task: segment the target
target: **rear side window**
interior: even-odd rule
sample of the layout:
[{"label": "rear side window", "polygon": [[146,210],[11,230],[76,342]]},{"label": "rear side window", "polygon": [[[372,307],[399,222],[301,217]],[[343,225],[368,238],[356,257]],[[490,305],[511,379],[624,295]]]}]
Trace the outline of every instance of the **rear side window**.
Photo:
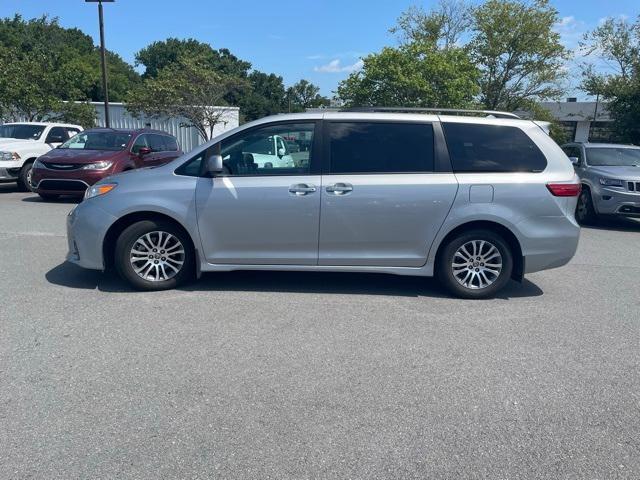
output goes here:
[{"label": "rear side window", "polygon": [[417,172],[432,172],[434,168],[434,140],[433,127],[429,124],[346,122],[328,122],[330,149],[330,173],[352,174],[363,173],[394,173]]},{"label": "rear side window", "polygon": [[546,158],[535,144],[523,131],[516,127],[496,125],[483,125],[459,123],[442,123],[454,172],[542,172],[547,166]]}]

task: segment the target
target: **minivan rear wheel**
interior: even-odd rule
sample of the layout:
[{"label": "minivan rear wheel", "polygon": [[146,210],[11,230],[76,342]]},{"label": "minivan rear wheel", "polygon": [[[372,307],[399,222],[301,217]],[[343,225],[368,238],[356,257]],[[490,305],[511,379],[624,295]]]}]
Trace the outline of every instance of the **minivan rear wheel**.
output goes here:
[{"label": "minivan rear wheel", "polygon": [[175,225],[168,221],[145,220],[133,224],[126,228],[120,235],[116,243],[114,259],[116,269],[122,278],[129,282],[135,288],[141,290],[162,290],[174,288],[193,278],[194,256],[190,241],[185,233]]},{"label": "minivan rear wheel", "polygon": [[511,276],[513,268],[513,256],[507,242],[498,234],[489,230],[473,230],[461,233],[448,241],[438,257],[436,275],[445,288],[454,295],[461,298],[478,299],[492,297],[507,284]]}]

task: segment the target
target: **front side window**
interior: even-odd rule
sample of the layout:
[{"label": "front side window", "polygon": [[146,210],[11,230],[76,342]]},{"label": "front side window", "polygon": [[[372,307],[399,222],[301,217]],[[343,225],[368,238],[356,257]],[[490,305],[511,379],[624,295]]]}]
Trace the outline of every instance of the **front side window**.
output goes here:
[{"label": "front side window", "polygon": [[510,126],[457,123],[442,123],[454,172],[540,172],[544,170],[547,164],[546,159],[534,142],[519,128]]},{"label": "front side window", "polygon": [[124,150],[129,142],[131,134],[122,132],[110,131],[103,131],[99,132],[83,132],[76,135],[62,144],[59,148],[67,149],[101,150],[106,151],[117,151]]},{"label": "front side window", "polygon": [[46,128],[43,126],[24,124],[9,124],[9,125],[0,125],[0,138],[9,138],[31,140],[38,140]]},{"label": "front side window", "polygon": [[587,148],[587,158],[590,166],[627,166],[640,167],[640,148],[619,148],[611,147],[601,148]]},{"label": "front side window", "polygon": [[65,141],[69,138],[66,131],[63,127],[53,127],[49,132],[45,141],[47,143],[61,143]]},{"label": "front side window", "polygon": [[147,136],[149,137],[149,139],[150,147],[153,152],[161,152],[165,150],[164,139],[164,137],[160,135],[155,134],[151,134]]},{"label": "front side window", "polygon": [[148,139],[148,135],[144,134],[140,134],[135,140],[132,146],[131,151],[132,153],[137,154],[138,154],[141,148],[149,148],[150,144]]},{"label": "front side window", "polygon": [[310,174],[311,148],[299,149],[290,152],[286,145],[287,140],[292,143],[305,142],[312,145],[315,123],[292,123],[290,124],[279,124],[260,127],[236,134],[222,141],[220,145],[220,149],[226,174],[232,176],[281,175],[303,175]]},{"label": "front side window", "polygon": [[365,173],[389,173],[434,172],[434,136],[432,124],[416,123],[330,122],[328,124],[330,148],[330,173],[350,174]]},{"label": "front side window", "polygon": [[579,147],[573,146],[566,146],[568,147],[563,147],[563,150],[568,157],[573,157],[578,158],[581,163],[582,159],[581,150]]}]

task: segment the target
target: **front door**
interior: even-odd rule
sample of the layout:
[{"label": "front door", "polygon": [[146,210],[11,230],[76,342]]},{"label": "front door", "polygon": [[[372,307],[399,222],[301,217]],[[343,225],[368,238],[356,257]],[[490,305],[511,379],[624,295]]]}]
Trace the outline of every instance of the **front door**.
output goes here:
[{"label": "front door", "polygon": [[224,140],[218,145],[225,167],[225,174],[214,178],[199,178],[196,192],[196,206],[204,256],[209,263],[220,264],[284,264],[313,265],[317,263],[320,204],[320,181],[317,146],[308,151],[296,153],[293,166],[279,167],[277,162],[256,162],[257,158],[264,159],[268,154],[277,158],[277,152],[273,152],[274,136],[302,138],[315,136],[316,122],[279,122],[242,131]]},{"label": "front door", "polygon": [[402,123],[325,121],[325,143],[329,149],[323,172],[319,250],[319,265],[331,265],[419,267],[425,264],[428,250],[451,207],[457,191],[457,181],[451,172],[435,172],[434,129],[431,123]]}]

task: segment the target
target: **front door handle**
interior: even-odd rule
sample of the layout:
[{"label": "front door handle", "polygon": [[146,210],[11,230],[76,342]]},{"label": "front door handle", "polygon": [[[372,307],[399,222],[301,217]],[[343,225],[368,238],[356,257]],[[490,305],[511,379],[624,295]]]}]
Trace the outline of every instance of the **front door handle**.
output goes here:
[{"label": "front door handle", "polygon": [[289,187],[289,192],[298,196],[302,196],[307,195],[316,191],[316,187],[311,184],[307,184],[301,183],[303,184],[294,184]]},{"label": "front door handle", "polygon": [[331,193],[335,195],[343,195],[348,193],[352,191],[353,190],[353,186],[351,184],[347,183],[336,183],[336,184],[329,186],[326,187],[326,192]]}]

